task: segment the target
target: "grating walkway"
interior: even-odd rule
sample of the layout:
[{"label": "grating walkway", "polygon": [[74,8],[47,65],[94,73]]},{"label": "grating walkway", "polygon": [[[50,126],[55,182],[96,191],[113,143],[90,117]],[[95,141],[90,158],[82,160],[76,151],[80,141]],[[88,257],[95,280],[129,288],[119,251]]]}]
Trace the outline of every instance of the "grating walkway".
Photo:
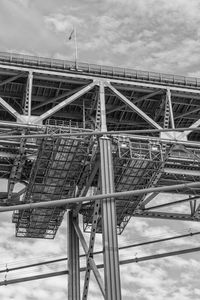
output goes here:
[{"label": "grating walkway", "polygon": [[[23,199],[26,203],[33,202],[48,201],[72,197],[81,172],[81,167],[84,168],[84,161],[88,155],[85,149],[81,144],[81,140],[71,139],[61,139],[44,139],[41,144],[36,161],[31,173],[27,191]],[[16,236],[19,237],[44,238],[54,238],[58,228],[62,221],[66,208],[67,207],[48,207],[50,208],[25,210],[13,213],[13,222],[16,223]]]}]

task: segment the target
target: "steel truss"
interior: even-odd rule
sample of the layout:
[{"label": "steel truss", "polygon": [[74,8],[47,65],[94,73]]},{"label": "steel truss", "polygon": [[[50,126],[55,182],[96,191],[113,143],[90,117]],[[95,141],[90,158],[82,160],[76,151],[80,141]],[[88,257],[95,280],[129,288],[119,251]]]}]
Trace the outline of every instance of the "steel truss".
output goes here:
[{"label": "steel truss", "polygon": [[[79,241],[83,248],[86,256],[85,276],[82,299],[87,299],[91,269],[94,274],[102,294],[106,300],[114,300],[121,299],[121,293],[117,235],[122,233],[132,216],[192,221],[200,222],[200,207],[198,203],[200,192],[200,134],[199,129],[200,122],[199,113],[200,83],[198,79],[86,64],[79,64],[79,70],[75,70],[72,62],[0,53],[0,178],[8,181],[7,193],[0,193],[0,211],[14,210],[13,221],[16,225],[16,236],[24,238],[54,238],[63,218],[65,211],[68,210],[68,271],[62,274],[68,274],[68,299],[77,300],[81,298],[80,284]],[[96,233],[103,233],[104,279],[100,276],[93,254]],[[155,198],[159,201],[164,190],[186,198],[169,202],[152,204]],[[85,231],[90,232],[90,241],[88,246],[77,221],[80,213],[83,217]],[[175,207],[185,202],[186,210],[184,214],[176,212]],[[13,192],[16,182],[21,182],[24,187],[17,193]],[[168,211],[168,206],[174,210]]]}]

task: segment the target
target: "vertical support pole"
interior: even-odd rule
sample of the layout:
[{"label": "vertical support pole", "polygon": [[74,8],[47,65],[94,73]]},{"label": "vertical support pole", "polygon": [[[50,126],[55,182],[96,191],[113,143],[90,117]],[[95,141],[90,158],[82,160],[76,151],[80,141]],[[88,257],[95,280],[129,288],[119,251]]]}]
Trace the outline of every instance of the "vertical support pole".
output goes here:
[{"label": "vertical support pole", "polygon": [[[118,248],[117,231],[116,213],[115,198],[105,199],[102,202],[102,229],[103,239],[104,271],[105,293],[105,300],[121,300],[121,285],[120,281],[119,258]],[[111,141],[108,137],[104,136],[99,139],[100,149],[100,153],[101,167],[100,171],[101,175],[101,191],[104,195],[104,193],[114,193],[114,177],[112,155],[112,146]],[[105,94],[104,87],[104,82],[100,80],[99,84],[100,98],[100,108],[101,116],[100,114],[101,124],[101,131],[107,131],[106,116]]]},{"label": "vertical support pole", "polygon": [[173,112],[171,100],[171,92],[169,88],[167,90],[167,99],[169,107],[170,120],[171,126],[174,130],[175,126]]},{"label": "vertical support pole", "polygon": [[100,103],[101,119],[101,131],[107,131],[106,118],[106,114],[105,101],[105,97],[104,82],[99,81],[101,82],[99,82],[100,94]]},{"label": "vertical support pole", "polygon": [[83,100],[83,127],[85,130],[86,126],[86,119],[85,116],[86,118],[85,113],[85,100]]},{"label": "vertical support pole", "polygon": [[68,279],[68,300],[80,300],[80,270],[79,251],[79,239],[76,233],[73,223],[74,222],[78,224],[78,216],[73,217],[73,212],[69,211],[67,215],[68,227],[68,272],[69,270]]},{"label": "vertical support pole", "polygon": [[[102,202],[102,212],[103,234],[104,258],[104,270],[105,292],[105,300],[121,300],[121,289],[120,278],[119,261],[118,248],[117,233],[116,214],[115,199],[111,198],[112,199],[104,199]],[[114,177],[113,173],[112,150],[112,145],[110,139],[106,137],[102,137],[100,140],[100,146],[101,168],[101,175],[102,193],[114,193]]]},{"label": "vertical support pole", "polygon": [[32,71],[29,71],[29,72],[27,80],[25,93],[23,103],[23,113],[24,115],[29,117],[31,116],[32,94],[32,89],[33,75]]},{"label": "vertical support pole", "polygon": [[32,88],[33,76],[32,72],[29,72],[28,81],[28,115],[30,118],[31,114],[32,98]]}]

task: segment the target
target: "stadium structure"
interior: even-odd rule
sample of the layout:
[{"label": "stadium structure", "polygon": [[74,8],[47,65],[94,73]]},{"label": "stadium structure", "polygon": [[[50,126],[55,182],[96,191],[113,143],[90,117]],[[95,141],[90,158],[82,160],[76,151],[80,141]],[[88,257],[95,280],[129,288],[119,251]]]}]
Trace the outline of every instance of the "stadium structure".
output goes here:
[{"label": "stadium structure", "polygon": [[[87,299],[91,270],[93,272],[105,300],[121,300],[121,295],[118,244],[118,234],[122,234],[131,217],[154,218],[200,222],[200,207],[198,203],[200,191],[200,114],[200,79],[181,76],[134,70],[126,68],[112,67],[62,60],[7,53],[0,53],[0,178],[8,181],[7,192],[0,192],[0,211],[13,211],[12,221],[16,229],[16,238],[31,238],[54,239],[66,211],[68,220],[68,270],[64,272],[68,277],[68,299],[77,300],[81,298],[80,285],[80,271],[85,271],[85,279],[82,294],[82,299]],[[104,278],[102,279],[93,256],[96,232],[103,235]],[[151,206],[151,201],[160,197],[162,192],[174,193],[182,199]],[[87,258],[85,270],[81,270],[79,260],[79,242],[83,247]],[[185,202],[189,207],[183,214],[173,210],[174,204]],[[83,218],[84,230],[90,234],[89,245],[85,240],[78,221],[81,214]],[[19,192],[14,192],[15,185],[20,182],[23,187]],[[164,209],[171,207],[170,213]]]}]

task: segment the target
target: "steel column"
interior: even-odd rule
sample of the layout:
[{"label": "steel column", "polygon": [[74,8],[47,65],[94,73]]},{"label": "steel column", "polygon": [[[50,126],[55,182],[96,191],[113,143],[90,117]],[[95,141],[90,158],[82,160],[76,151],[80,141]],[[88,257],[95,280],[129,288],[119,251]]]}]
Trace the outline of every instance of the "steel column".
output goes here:
[{"label": "steel column", "polygon": [[167,90],[167,95],[166,95],[169,106],[169,110],[170,118],[171,127],[174,129],[175,127],[174,118],[172,105],[171,98],[171,92],[169,88]]},{"label": "steel column", "polygon": [[80,270],[79,251],[79,239],[77,235],[74,227],[73,222],[78,224],[78,216],[74,217],[72,211],[69,211],[67,215],[68,227],[68,269],[69,273],[68,280],[68,300],[80,300]]},{"label": "steel column", "polygon": [[[105,300],[121,300],[121,286],[120,281],[119,260],[118,249],[117,232],[116,215],[115,198],[110,199],[104,199],[102,202],[102,213],[103,237],[104,259],[104,270],[105,292]],[[100,140],[100,146],[101,168],[101,177],[102,193],[113,193],[114,189],[113,161],[112,160],[112,145],[110,139],[106,137],[102,137]]]},{"label": "steel column", "polygon": [[33,77],[33,73],[31,72],[29,72],[28,81],[28,115],[30,118],[31,114],[32,98],[32,91]]}]

